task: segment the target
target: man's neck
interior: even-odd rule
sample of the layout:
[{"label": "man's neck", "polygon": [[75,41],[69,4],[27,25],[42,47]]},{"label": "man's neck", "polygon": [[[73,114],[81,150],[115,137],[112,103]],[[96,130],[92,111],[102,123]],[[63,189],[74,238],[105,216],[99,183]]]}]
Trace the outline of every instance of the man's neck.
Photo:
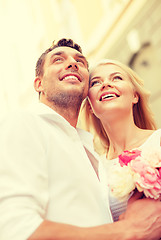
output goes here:
[{"label": "man's neck", "polygon": [[55,109],[55,111],[68,121],[72,127],[73,126],[75,129],[77,124],[78,119],[78,115],[75,110],[74,112],[73,109],[60,109],[56,111]]},{"label": "man's neck", "polygon": [[60,115],[70,123],[70,125],[74,127],[75,129],[77,124],[78,118],[80,107],[75,107],[75,106],[67,108],[57,106],[52,103],[43,101],[39,101],[43,103],[52,109]]}]

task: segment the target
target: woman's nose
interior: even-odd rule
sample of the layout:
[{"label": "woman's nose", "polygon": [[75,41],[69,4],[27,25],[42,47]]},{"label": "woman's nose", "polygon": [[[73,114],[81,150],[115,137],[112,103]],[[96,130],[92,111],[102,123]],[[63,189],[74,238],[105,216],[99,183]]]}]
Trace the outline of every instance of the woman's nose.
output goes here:
[{"label": "woman's nose", "polygon": [[102,89],[107,88],[105,87],[109,88],[107,87],[113,87],[111,82],[109,80],[105,80],[107,81],[104,81],[102,85]]}]

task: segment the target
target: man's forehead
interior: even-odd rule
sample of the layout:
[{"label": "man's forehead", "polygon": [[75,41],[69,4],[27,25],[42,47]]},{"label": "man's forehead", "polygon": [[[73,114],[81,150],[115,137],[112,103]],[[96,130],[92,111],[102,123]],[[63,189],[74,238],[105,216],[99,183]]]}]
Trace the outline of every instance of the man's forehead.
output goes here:
[{"label": "man's forehead", "polygon": [[57,47],[50,52],[49,54],[50,56],[57,55],[65,54],[66,55],[78,55],[83,56],[80,52],[73,48],[65,46],[60,46],[62,47]]},{"label": "man's forehead", "polygon": [[46,55],[46,59],[44,64],[48,64],[52,59],[53,57],[58,55],[63,56],[67,56],[65,57],[71,56],[75,58],[78,58],[76,57],[84,59],[85,63],[86,62],[88,68],[88,62],[85,56],[81,53],[75,49],[70,47],[64,46],[59,46],[61,47],[57,47],[51,51]]}]

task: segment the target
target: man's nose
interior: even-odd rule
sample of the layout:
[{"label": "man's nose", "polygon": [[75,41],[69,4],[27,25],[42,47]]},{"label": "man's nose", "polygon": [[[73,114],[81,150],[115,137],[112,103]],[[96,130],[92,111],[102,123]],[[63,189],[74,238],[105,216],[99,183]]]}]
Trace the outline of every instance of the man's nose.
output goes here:
[{"label": "man's nose", "polygon": [[79,68],[77,63],[75,59],[71,58],[70,58],[67,63],[67,65],[66,69],[71,69],[78,70]]},{"label": "man's nose", "polygon": [[72,63],[67,66],[68,70],[69,68],[73,69],[78,70],[78,65],[76,63]]}]

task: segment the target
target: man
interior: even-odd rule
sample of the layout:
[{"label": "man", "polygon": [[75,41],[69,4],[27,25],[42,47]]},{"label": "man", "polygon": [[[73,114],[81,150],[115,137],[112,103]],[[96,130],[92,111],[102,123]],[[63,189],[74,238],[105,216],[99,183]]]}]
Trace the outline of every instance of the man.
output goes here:
[{"label": "man", "polygon": [[98,175],[98,157],[92,147],[92,140],[89,134],[76,128],[79,111],[83,99],[87,96],[88,88],[88,63],[83,55],[80,47],[71,40],[63,39],[44,52],[38,60],[36,68],[36,78],[34,82],[34,86],[40,97],[40,102],[33,112],[25,113],[10,114],[8,118],[1,121],[0,138],[0,172],[1,176],[0,185],[0,240],[6,240],[10,239],[15,240],[45,240],[49,239],[58,240],[101,240],[108,239],[112,240],[119,239],[158,239],[161,235],[161,217],[159,213],[161,210],[161,203],[156,201],[145,199],[136,201],[129,206],[122,220],[112,223],[107,196],[107,188],[104,183],[103,168]]}]

